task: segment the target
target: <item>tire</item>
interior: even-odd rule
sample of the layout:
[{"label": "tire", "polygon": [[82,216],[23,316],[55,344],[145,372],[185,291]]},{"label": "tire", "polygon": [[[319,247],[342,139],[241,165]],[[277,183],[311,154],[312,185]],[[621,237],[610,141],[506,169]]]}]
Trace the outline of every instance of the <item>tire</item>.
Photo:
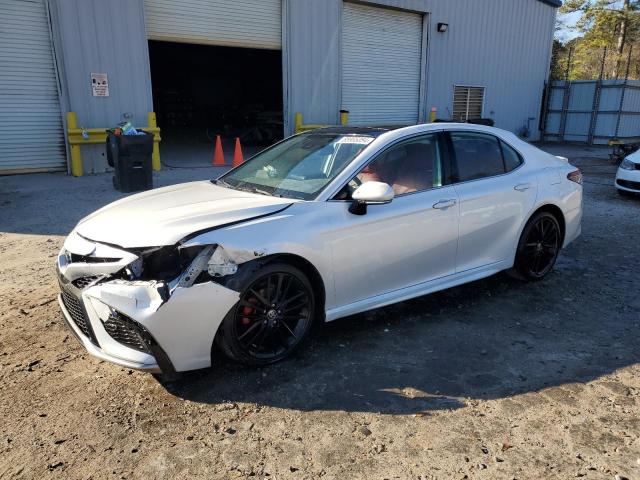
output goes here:
[{"label": "tire", "polygon": [[280,262],[268,263],[259,262],[254,265],[244,264],[244,268],[226,282],[226,286],[240,292],[240,300],[226,315],[216,335],[216,343],[227,357],[233,361],[247,365],[256,366],[272,364],[286,358],[306,340],[316,320],[316,298],[311,284],[303,272],[289,264]]},{"label": "tire", "polygon": [[552,269],[557,259],[562,243],[562,236],[560,226],[555,216],[548,212],[539,212],[532,217],[526,225],[519,240],[513,269],[509,273],[518,278],[530,281],[538,281],[543,279]]}]

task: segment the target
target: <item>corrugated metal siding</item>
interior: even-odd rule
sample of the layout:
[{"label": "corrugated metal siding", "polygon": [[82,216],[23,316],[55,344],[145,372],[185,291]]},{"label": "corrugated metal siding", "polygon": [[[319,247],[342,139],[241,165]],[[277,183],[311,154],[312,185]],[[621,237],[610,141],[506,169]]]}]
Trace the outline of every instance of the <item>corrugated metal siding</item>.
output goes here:
[{"label": "corrugated metal siding", "polygon": [[44,170],[66,170],[65,148],[58,90],[58,86],[47,11],[44,0],[3,0],[0,4],[0,173],[29,169]]},{"label": "corrugated metal siding", "polygon": [[[453,84],[485,86],[484,116],[494,118],[496,126],[517,133],[531,117],[532,140],[539,137],[537,129],[544,85],[547,78],[555,20],[556,9],[539,1],[531,0],[493,0],[489,2],[479,2],[475,0],[458,0],[454,1],[426,0],[432,19],[428,61],[427,108],[434,106],[438,108],[438,116],[444,119],[452,115]],[[436,22],[449,23],[449,30],[445,33],[436,32]]]},{"label": "corrugated metal siding", "polygon": [[[609,79],[601,81],[604,87],[600,91],[600,100],[593,133],[595,143],[606,144],[609,138],[616,137],[616,126],[618,127],[617,136],[622,137],[636,137],[640,131],[640,115],[632,113],[622,114],[618,123],[618,117],[624,80],[618,79]],[[589,136],[596,85],[596,81],[575,81],[569,82],[569,96],[568,109],[575,112],[566,111],[566,116],[563,140],[570,141],[585,142],[589,140]],[[546,139],[555,141],[561,139],[553,134],[561,134],[562,112],[554,111],[548,114],[545,133],[550,135]],[[566,81],[555,81],[551,90],[550,110],[562,110],[564,93],[565,93]],[[640,112],[640,92],[634,89],[627,89],[623,100],[622,111],[627,112]],[[640,80],[628,80],[629,85],[640,86]]]},{"label": "corrugated metal siding", "polygon": [[[79,125],[89,128],[101,128],[113,126],[123,119],[124,114],[130,115],[131,122],[138,126],[147,126],[147,113],[153,110],[147,39],[145,33],[142,0],[65,0],[50,3],[57,11],[62,55],[58,59],[63,65],[69,109],[77,113]],[[104,145],[88,145],[82,147],[85,173],[105,172]],[[110,97],[93,97],[90,82],[91,72],[108,74]]]},{"label": "corrugated metal siding", "polygon": [[[604,80],[603,85],[619,85],[619,88],[605,88],[601,90],[601,94],[599,107],[599,111],[618,111],[620,107],[620,103],[622,92],[622,87],[624,80],[613,80]],[[637,136],[640,131],[640,115],[626,114],[622,114],[620,120],[618,131],[618,136],[623,137]],[[608,114],[599,113],[596,129],[596,135],[609,136],[614,136],[617,114],[618,113]],[[633,89],[626,89],[622,105],[622,111],[631,112],[640,112],[640,91]],[[636,87],[640,87],[640,81],[636,80],[628,80],[628,84]],[[606,143],[606,140],[600,139],[601,142]]]},{"label": "corrugated metal siding", "polygon": [[340,104],[340,25],[342,2],[331,0],[285,0],[286,20],[285,24],[287,43],[283,51],[285,86],[285,97],[288,105],[285,132],[291,135],[294,116],[296,112],[302,113],[305,123],[324,124],[338,124]]},{"label": "corrugated metal siding", "polygon": [[377,124],[406,124],[417,123],[419,114],[421,69],[422,31],[422,15],[344,2],[342,21],[342,107],[350,111],[349,123],[358,125]]},{"label": "corrugated metal siding", "polygon": [[[450,116],[453,102],[453,84],[486,86],[484,115],[495,119],[497,126],[517,132],[532,116],[531,127],[535,130],[539,116],[542,91],[547,75],[556,9],[536,0],[494,0],[487,2],[472,0],[380,0],[389,6],[429,12],[429,43],[426,76],[427,101],[422,116],[432,106],[438,107],[438,117]],[[62,42],[69,80],[69,96],[73,109],[78,111],[80,123],[87,126],[106,126],[120,120],[123,111],[133,112],[137,125],[146,122],[145,113],[152,108],[148,58],[142,0],[113,0],[107,3],[96,0],[65,0],[51,3],[60,11]],[[307,123],[337,123],[341,100],[341,0],[283,0],[287,14],[284,36],[288,39],[283,56],[288,130],[290,134],[294,112],[302,112]],[[109,73],[111,96],[108,100],[91,98],[88,78],[91,71]],[[241,20],[246,13],[246,3],[224,2],[225,11],[242,10]],[[178,4],[168,0],[154,0],[178,5],[182,12],[192,12],[193,0]],[[164,40],[176,40],[168,27],[150,36],[165,35]],[[436,33],[436,22],[449,23],[447,33]],[[256,9],[267,2],[255,0]],[[209,27],[203,23],[205,41]],[[209,5],[207,1],[199,0],[199,5]],[[219,5],[222,0],[210,1]]]},{"label": "corrugated metal siding", "polygon": [[591,113],[593,102],[593,97],[595,93],[595,83],[589,82],[581,82],[573,84],[571,94],[569,98],[568,108],[571,110],[584,110],[589,112],[583,113],[571,113],[567,115],[565,127],[565,139],[569,141],[584,141],[588,135],[591,118]]},{"label": "corrugated metal siding", "polygon": [[[378,0],[386,5],[409,10],[429,12],[429,42],[426,75],[427,100],[425,106],[426,112],[433,106],[438,107],[438,117],[445,118],[452,115],[453,85],[486,86],[484,115],[494,119],[498,127],[518,132],[531,116],[532,139],[538,139],[537,129],[544,84],[547,78],[556,13],[556,9],[538,0],[495,0],[481,2],[477,0]],[[302,111],[306,121],[314,123],[336,123],[341,100],[335,96],[336,83],[340,89],[341,68],[336,48],[340,43],[341,25],[335,14],[342,6],[342,0],[288,0],[290,13],[288,21],[290,51],[286,60],[291,70],[289,79],[290,117],[297,111]],[[449,23],[447,33],[437,33],[436,26],[437,22]]]},{"label": "corrugated metal siding", "polygon": [[254,48],[281,49],[281,0],[144,0],[147,35],[150,39],[159,40]]}]

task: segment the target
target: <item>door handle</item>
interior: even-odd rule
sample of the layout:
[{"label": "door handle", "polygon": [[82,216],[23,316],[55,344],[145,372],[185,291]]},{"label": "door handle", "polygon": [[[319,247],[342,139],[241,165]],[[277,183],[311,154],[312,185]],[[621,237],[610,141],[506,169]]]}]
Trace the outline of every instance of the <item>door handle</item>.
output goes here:
[{"label": "door handle", "polygon": [[434,204],[433,207],[435,209],[444,209],[449,208],[455,205],[457,200],[453,199],[444,199],[446,200],[441,200]]},{"label": "door handle", "polygon": [[514,186],[514,190],[523,192],[524,191],[529,190],[527,189],[531,188],[531,184],[529,183],[521,183],[523,184],[518,184]]}]

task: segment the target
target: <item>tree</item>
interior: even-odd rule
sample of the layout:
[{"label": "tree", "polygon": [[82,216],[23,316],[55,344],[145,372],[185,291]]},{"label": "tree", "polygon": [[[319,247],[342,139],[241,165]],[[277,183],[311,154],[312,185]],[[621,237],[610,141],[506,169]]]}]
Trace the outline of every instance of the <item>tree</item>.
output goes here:
[{"label": "tree", "polygon": [[574,27],[581,35],[564,46],[571,48],[575,64],[571,71],[571,77],[578,75],[585,75],[592,78],[598,76],[602,53],[606,47],[612,61],[605,62],[606,68],[605,75],[616,78],[624,75],[625,53],[631,45],[638,42],[640,35],[640,0],[566,0],[564,4],[560,9],[560,13],[569,13],[578,12],[580,16]]}]

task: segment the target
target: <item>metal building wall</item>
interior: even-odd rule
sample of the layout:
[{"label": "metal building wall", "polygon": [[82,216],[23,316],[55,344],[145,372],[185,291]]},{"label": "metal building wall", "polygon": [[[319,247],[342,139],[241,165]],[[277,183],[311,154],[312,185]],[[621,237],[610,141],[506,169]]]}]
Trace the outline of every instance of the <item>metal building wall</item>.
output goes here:
[{"label": "metal building wall", "polygon": [[[439,117],[448,118],[451,114],[454,84],[485,86],[484,116],[493,118],[499,127],[516,132],[522,128],[530,117],[531,140],[537,139],[542,93],[548,72],[556,13],[556,9],[543,1],[535,0],[370,0],[358,2],[428,13],[427,96],[426,108],[437,107]],[[285,54],[288,71],[288,133],[292,132],[293,116],[297,111],[303,112],[305,123],[337,123],[340,106],[340,33],[342,0],[286,0],[285,34],[288,38]],[[438,33],[435,26],[440,22],[450,24],[447,33]]]},{"label": "metal building wall", "polygon": [[[389,7],[428,13],[428,41],[426,73],[427,109],[437,106],[440,118],[450,116],[454,84],[486,86],[484,115],[495,119],[498,126],[518,133],[531,116],[532,139],[537,139],[542,91],[548,71],[556,9],[540,0],[361,0],[360,3],[385,5]],[[147,40],[145,32],[143,0],[49,0],[54,18],[54,36],[62,85],[62,103],[69,110],[77,112],[79,124],[86,127],[102,127],[114,125],[128,112],[136,125],[145,125],[147,112],[153,110]],[[338,124],[341,102],[341,34],[342,0],[283,0],[283,57],[285,133],[292,133],[294,113],[302,111],[305,123]],[[105,165],[102,147],[84,147],[85,172],[103,171]],[[92,97],[90,79],[91,72],[108,73],[110,98]],[[437,22],[449,23],[447,33],[436,33]]]},{"label": "metal building wall", "polygon": [[337,124],[339,119],[340,87],[340,25],[342,0],[284,0],[283,17],[283,66],[285,109],[285,134],[293,133],[293,118],[296,112],[301,112],[306,123]]},{"label": "metal building wall", "polygon": [[[77,113],[79,126],[90,128],[102,128],[112,126],[123,120],[125,113],[135,125],[146,126],[148,112],[153,110],[149,61],[142,0],[50,0],[54,25],[54,37],[65,105],[67,109]],[[99,145],[82,146],[85,173],[100,172],[105,170],[104,146]],[[109,97],[92,97],[91,73],[108,73]]]},{"label": "metal building wall", "polygon": [[[447,1],[441,0],[426,0],[431,15],[429,55],[427,71],[427,107],[436,106],[441,117],[448,118],[452,107],[454,84],[485,86],[484,116],[494,119],[498,127],[517,133],[526,123],[528,118],[533,117],[530,124],[533,140],[537,140],[543,90],[548,73],[556,13],[556,9],[538,0],[492,0],[488,1],[466,0]],[[445,33],[436,33],[437,22],[449,23],[449,30]]]}]

